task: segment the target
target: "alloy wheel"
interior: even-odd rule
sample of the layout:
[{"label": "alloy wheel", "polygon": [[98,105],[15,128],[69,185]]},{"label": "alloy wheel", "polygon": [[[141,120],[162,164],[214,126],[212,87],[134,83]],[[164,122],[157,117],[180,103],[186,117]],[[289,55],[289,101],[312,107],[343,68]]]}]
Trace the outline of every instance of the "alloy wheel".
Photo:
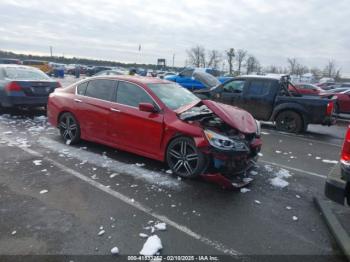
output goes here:
[{"label": "alloy wheel", "polygon": [[196,147],[186,139],[181,139],[174,143],[171,144],[168,149],[168,162],[169,166],[173,171],[174,173],[184,177],[191,177],[195,176],[198,171],[200,164],[200,157],[197,151],[198,151]]},{"label": "alloy wheel", "polygon": [[76,121],[72,115],[68,113],[65,113],[60,119],[59,128],[62,136],[65,141],[76,141],[78,138],[79,131],[77,122]]}]

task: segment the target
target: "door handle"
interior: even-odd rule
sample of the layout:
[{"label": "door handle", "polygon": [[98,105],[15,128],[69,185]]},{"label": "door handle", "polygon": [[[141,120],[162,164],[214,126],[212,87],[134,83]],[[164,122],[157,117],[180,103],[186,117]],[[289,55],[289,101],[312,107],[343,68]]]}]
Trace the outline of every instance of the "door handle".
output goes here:
[{"label": "door handle", "polygon": [[115,112],[122,112],[119,110],[114,108],[110,108],[110,111]]},{"label": "door handle", "polygon": [[82,103],[83,101],[79,99],[74,99],[74,101],[78,103]]}]

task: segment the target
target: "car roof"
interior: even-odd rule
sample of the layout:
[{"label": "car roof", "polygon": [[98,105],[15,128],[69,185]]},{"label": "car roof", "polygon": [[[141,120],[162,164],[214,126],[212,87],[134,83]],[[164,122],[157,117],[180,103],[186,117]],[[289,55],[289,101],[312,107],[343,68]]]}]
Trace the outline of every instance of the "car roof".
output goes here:
[{"label": "car roof", "polygon": [[263,75],[241,75],[234,78],[235,79],[245,78],[258,79],[263,79],[276,80],[280,80],[281,78],[281,76]]},{"label": "car roof", "polygon": [[0,64],[0,68],[14,68],[27,69],[36,70],[40,70],[36,68],[35,67],[23,65],[9,64]]},{"label": "car roof", "polygon": [[109,75],[104,76],[97,76],[86,79],[86,80],[101,79],[107,79],[120,80],[129,81],[138,84],[163,84],[174,83],[169,81],[160,79],[155,77],[150,77],[126,75]]}]

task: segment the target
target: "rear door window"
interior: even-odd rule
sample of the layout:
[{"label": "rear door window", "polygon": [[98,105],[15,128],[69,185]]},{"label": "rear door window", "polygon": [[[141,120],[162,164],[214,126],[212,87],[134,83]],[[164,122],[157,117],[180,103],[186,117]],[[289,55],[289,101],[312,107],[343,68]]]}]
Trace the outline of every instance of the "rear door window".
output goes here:
[{"label": "rear door window", "polygon": [[100,79],[96,80],[92,80],[88,83],[85,94],[87,96],[99,99],[108,101],[112,101],[114,100],[115,92],[115,85],[116,81],[112,80]]},{"label": "rear door window", "polygon": [[231,81],[226,83],[223,87],[225,92],[238,93],[242,93],[244,87],[245,81],[246,80],[233,80]]},{"label": "rear door window", "polygon": [[117,103],[134,107],[138,107],[140,103],[149,103],[154,104],[154,102],[152,98],[143,89],[136,85],[126,82],[120,81],[118,85],[117,94]]},{"label": "rear door window", "polygon": [[272,81],[260,80],[251,80],[249,87],[249,95],[256,96],[263,96],[267,95],[270,91],[272,85]]}]

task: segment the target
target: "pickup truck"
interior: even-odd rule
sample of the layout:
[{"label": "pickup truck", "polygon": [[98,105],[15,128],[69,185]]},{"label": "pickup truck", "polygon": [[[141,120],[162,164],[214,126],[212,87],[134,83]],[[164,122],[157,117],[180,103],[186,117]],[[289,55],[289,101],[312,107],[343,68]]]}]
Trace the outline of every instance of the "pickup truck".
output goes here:
[{"label": "pickup truck", "polygon": [[172,75],[164,77],[164,79],[170,81],[175,82],[188,89],[192,91],[205,88],[205,85],[199,81],[198,81],[193,77],[193,73],[199,71],[207,73],[217,78],[221,83],[226,81],[230,79],[232,79],[232,77],[219,77],[220,73],[219,71],[214,69],[208,68],[187,68],[175,75]]},{"label": "pickup truck", "polygon": [[202,72],[194,72],[193,74],[196,79],[204,84],[207,88],[193,92],[201,99],[209,99],[239,107],[251,113],[258,120],[275,122],[277,130],[286,132],[299,133],[307,130],[308,124],[314,124],[331,125],[335,123],[336,119],[334,116],[335,104],[335,100],[321,98],[319,97],[302,95],[297,92],[290,92],[288,88],[293,86],[288,75],[280,76],[265,76],[257,75],[239,76],[222,83],[210,75]]}]

